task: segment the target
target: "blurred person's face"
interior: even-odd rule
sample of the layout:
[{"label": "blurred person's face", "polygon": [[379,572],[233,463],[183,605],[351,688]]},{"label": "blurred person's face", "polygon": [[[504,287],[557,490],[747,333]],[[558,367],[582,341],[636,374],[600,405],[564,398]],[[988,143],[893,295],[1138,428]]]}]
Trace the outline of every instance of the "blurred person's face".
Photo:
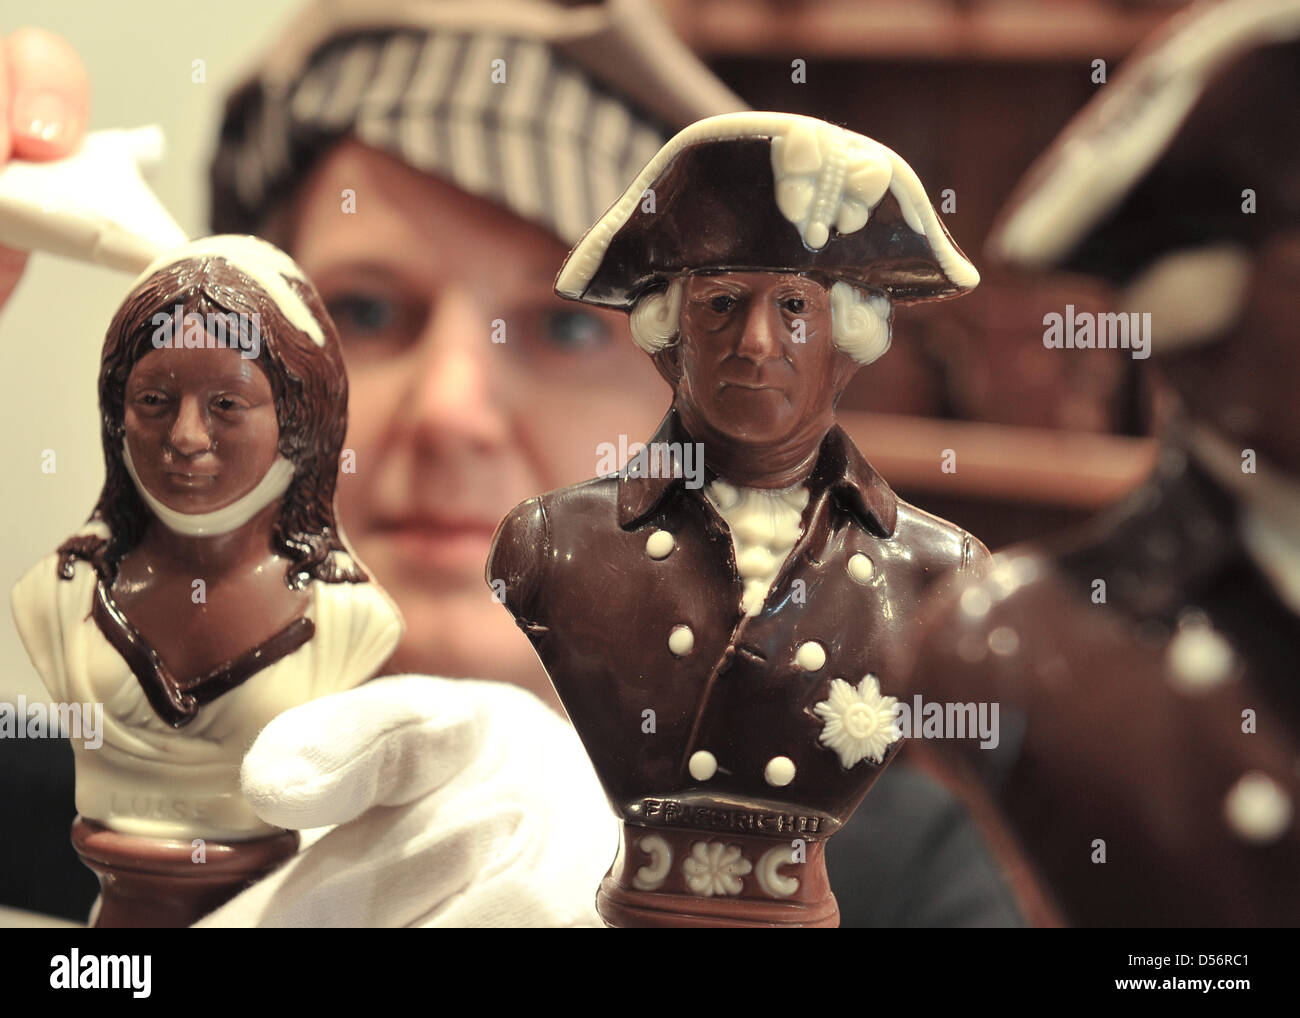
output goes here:
[{"label": "blurred person's face", "polygon": [[[665,411],[667,396],[651,364],[630,339],[625,315],[564,301],[551,288],[568,249],[538,226],[351,140],[336,147],[306,181],[299,195],[295,228],[287,248],[317,286],[337,325],[346,358],[351,391],[346,449],[355,453],[355,472],[340,475],[338,502],[342,526],[363,562],[401,606],[408,632],[386,669],[515,681],[555,702],[530,645],[484,581],[485,564],[496,524],[513,506],[530,497],[595,475],[598,443],[644,439]],[[343,212],[345,188],[355,192],[355,213]]]}]

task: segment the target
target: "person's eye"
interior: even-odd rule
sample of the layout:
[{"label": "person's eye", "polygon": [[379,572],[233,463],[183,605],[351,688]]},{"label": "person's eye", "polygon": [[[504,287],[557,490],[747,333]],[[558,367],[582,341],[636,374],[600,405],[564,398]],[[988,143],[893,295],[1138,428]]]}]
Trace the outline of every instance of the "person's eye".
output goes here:
[{"label": "person's eye", "polygon": [[731,311],[735,307],[737,302],[735,298],[729,295],[719,295],[712,297],[709,301],[709,307],[715,312],[719,314],[725,314]]},{"label": "person's eye", "polygon": [[547,310],[540,317],[538,326],[541,338],[551,347],[570,352],[597,349],[610,341],[611,333],[607,323],[591,312],[581,309]]},{"label": "person's eye", "polygon": [[362,338],[380,336],[390,333],[398,324],[401,316],[398,302],[390,298],[361,294],[347,294],[327,301],[327,308],[336,325],[342,338],[355,337]]},{"label": "person's eye", "polygon": [[793,297],[782,300],[782,305],[786,311],[796,315],[804,313],[806,305],[805,299],[798,297]]}]

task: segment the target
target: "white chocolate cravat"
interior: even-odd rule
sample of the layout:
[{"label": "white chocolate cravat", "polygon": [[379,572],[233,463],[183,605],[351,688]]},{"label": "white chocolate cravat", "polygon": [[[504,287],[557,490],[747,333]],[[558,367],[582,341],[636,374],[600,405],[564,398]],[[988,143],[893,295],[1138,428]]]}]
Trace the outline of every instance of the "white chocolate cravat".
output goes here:
[{"label": "white chocolate cravat", "polygon": [[777,575],[803,533],[802,514],[809,500],[809,491],[803,484],[780,490],[737,487],[719,479],[707,485],[706,496],[729,527],[739,575],[743,583],[742,609],[748,617],[758,614]]},{"label": "white chocolate cravat", "polygon": [[168,507],[149,491],[140,479],[133,462],[128,444],[123,441],[123,461],[139,495],[151,511],[167,528],[180,535],[194,537],[208,537],[224,535],[240,528],[272,502],[285,494],[294,476],[294,464],[279,455],[254,488],[233,503],[208,513],[188,514]]}]

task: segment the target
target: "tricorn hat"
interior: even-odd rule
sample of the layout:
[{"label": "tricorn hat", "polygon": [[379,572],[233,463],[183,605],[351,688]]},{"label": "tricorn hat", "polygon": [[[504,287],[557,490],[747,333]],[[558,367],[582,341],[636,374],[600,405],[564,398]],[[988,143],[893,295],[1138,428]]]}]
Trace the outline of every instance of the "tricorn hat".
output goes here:
[{"label": "tricorn hat", "polygon": [[572,250],[557,279],[556,292],[566,298],[628,310],[642,293],[676,275],[702,270],[819,272],[905,304],[956,295],[974,288],[980,277],[943,227],[917,175],[899,155],[871,139],[813,118],[781,113],[747,112],[724,114],[696,122],[673,137],[646,166],[620,199],[597,221]]},{"label": "tricorn hat", "polygon": [[[1300,221],[1300,149],[1296,127],[1295,95],[1300,83],[1300,2],[1296,0],[1230,0],[1222,3],[1194,5],[1174,18],[1126,62],[1120,74],[1081,110],[1019,184],[994,227],[987,246],[997,259],[1027,269],[1062,268],[1126,283],[1169,252],[1217,242],[1233,242],[1250,249],[1274,233],[1295,229]],[[1248,189],[1257,197],[1259,214],[1251,214],[1242,206]]]}]

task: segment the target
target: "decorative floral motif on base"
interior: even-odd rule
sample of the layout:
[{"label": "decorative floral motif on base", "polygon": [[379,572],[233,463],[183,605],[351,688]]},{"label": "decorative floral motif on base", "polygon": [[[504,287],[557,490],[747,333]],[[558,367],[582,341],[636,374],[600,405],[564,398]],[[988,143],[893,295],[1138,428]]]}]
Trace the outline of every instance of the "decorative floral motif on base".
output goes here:
[{"label": "decorative floral motif on base", "polygon": [[798,878],[781,874],[779,869],[782,865],[794,864],[792,847],[786,845],[781,845],[768,850],[761,857],[755,874],[762,890],[773,898],[788,898],[800,888]]},{"label": "decorative floral motif on base", "polygon": [[742,877],[750,873],[753,867],[751,862],[743,858],[740,846],[717,842],[700,842],[693,843],[690,855],[683,862],[683,871],[690,889],[695,894],[707,897],[715,895],[739,895],[743,887]]},{"label": "decorative floral motif on base", "polygon": [[865,758],[880,764],[890,744],[902,736],[895,722],[894,711],[897,698],[881,695],[878,681],[874,675],[865,675],[856,688],[843,679],[833,679],[828,698],[814,706],[814,711],[825,723],[819,738],[820,743],[838,754],[842,764],[847,770]]},{"label": "decorative floral motif on base", "polygon": [[650,835],[640,839],[637,843],[638,848],[651,856],[651,862],[637,870],[633,879],[633,886],[639,890],[648,891],[657,890],[664,883],[671,868],[672,860],[672,851],[666,839],[659,835]]}]

